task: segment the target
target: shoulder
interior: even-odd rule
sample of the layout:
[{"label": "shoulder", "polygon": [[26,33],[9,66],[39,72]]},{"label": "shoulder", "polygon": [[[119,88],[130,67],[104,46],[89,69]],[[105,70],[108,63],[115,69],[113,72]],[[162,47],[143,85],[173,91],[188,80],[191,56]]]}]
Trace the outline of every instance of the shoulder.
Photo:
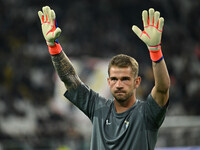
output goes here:
[{"label": "shoulder", "polygon": [[95,92],[86,85],[85,83],[81,82],[80,83],[80,84],[74,89],[67,90],[64,95],[66,98],[71,98],[69,99],[74,98],[77,96],[79,96],[83,98],[89,97],[93,97],[95,94],[97,97],[98,93]]},{"label": "shoulder", "polygon": [[[99,107],[110,107],[113,101],[114,100],[106,99],[107,98],[100,96],[98,93],[98,96],[96,100],[97,104],[98,103]],[[97,102],[97,101],[98,101],[99,102]]]},{"label": "shoulder", "polygon": [[137,98],[137,109],[140,109],[144,111],[145,110],[149,110],[154,112],[155,111],[159,112],[166,111],[167,107],[168,107],[168,103],[164,106],[163,107],[159,106],[153,98],[151,94],[149,94],[145,100],[138,100]]},{"label": "shoulder", "polygon": [[97,92],[92,89],[84,83],[82,81],[77,88],[69,91],[64,92],[66,93],[63,95],[71,101],[75,101],[78,100],[84,102],[90,102],[94,103],[95,107],[98,107],[95,109],[99,109],[97,108],[104,106],[108,105],[107,106],[111,105],[112,101],[113,100],[109,100],[102,96]]},{"label": "shoulder", "polygon": [[149,94],[146,100],[147,105],[153,107],[154,109],[161,110],[166,110],[168,106],[168,104],[169,100],[164,106],[160,106],[152,96],[153,95]]}]

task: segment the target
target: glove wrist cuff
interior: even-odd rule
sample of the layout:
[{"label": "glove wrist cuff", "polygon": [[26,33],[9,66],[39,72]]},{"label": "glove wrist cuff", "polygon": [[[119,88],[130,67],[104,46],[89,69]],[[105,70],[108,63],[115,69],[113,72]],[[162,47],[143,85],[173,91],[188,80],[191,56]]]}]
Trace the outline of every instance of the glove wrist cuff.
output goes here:
[{"label": "glove wrist cuff", "polygon": [[154,51],[160,50],[161,48],[160,44],[159,44],[155,46],[147,46],[149,50]]},{"label": "glove wrist cuff", "polygon": [[59,54],[62,50],[62,48],[60,44],[55,42],[55,45],[51,46],[52,45],[48,45],[49,52],[51,55],[55,55]]},{"label": "glove wrist cuff", "polygon": [[52,42],[46,41],[46,44],[49,46],[55,46],[55,42]]},{"label": "glove wrist cuff", "polygon": [[153,50],[149,49],[150,57],[152,61],[156,63],[160,62],[163,58],[163,53],[162,55],[161,47],[157,50]]}]

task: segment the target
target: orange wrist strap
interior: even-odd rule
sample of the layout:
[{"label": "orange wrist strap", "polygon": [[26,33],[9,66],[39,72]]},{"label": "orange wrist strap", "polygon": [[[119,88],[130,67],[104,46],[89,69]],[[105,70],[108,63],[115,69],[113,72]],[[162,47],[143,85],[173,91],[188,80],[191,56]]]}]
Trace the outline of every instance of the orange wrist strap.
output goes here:
[{"label": "orange wrist strap", "polygon": [[150,57],[152,61],[157,63],[161,61],[163,59],[163,55],[161,49],[161,48],[158,50],[154,50],[156,51],[150,50],[149,49],[150,55]]},{"label": "orange wrist strap", "polygon": [[51,55],[55,55],[60,53],[62,50],[62,49],[61,45],[55,42],[55,45],[54,46],[50,46],[48,45],[49,52]]}]

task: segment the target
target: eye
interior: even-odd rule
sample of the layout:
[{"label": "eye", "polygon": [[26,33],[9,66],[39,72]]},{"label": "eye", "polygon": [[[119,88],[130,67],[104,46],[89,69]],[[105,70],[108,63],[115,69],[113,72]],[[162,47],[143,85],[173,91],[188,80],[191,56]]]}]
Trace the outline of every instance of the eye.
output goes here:
[{"label": "eye", "polygon": [[123,76],[122,81],[129,81],[130,79],[130,77],[124,77]]},{"label": "eye", "polygon": [[111,81],[117,81],[117,78],[115,77],[110,77]]}]

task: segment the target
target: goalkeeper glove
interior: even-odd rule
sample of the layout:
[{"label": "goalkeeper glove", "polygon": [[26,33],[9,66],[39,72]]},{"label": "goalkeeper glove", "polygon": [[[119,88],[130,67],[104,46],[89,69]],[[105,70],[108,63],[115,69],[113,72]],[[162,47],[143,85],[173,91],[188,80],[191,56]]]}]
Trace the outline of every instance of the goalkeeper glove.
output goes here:
[{"label": "goalkeeper glove", "polygon": [[146,44],[149,50],[150,54],[151,60],[155,62],[160,62],[163,58],[163,57],[160,44],[161,44],[162,30],[163,32],[164,18],[162,17],[160,17],[160,12],[156,11],[156,13],[153,8],[150,8],[149,11],[149,16],[148,13],[145,9],[142,13],[142,17],[144,29],[144,31],[141,31],[137,26],[133,25],[132,29],[135,34]]},{"label": "goalkeeper glove", "polygon": [[50,9],[50,7],[48,6],[46,6],[42,8],[42,11],[38,11],[38,15],[40,19],[41,22],[42,32],[47,44],[49,49],[49,53],[52,55],[54,55],[59,54],[62,50],[61,45],[59,43],[57,39],[59,36],[61,32],[61,30],[58,26],[57,28],[56,16],[54,11]]}]

